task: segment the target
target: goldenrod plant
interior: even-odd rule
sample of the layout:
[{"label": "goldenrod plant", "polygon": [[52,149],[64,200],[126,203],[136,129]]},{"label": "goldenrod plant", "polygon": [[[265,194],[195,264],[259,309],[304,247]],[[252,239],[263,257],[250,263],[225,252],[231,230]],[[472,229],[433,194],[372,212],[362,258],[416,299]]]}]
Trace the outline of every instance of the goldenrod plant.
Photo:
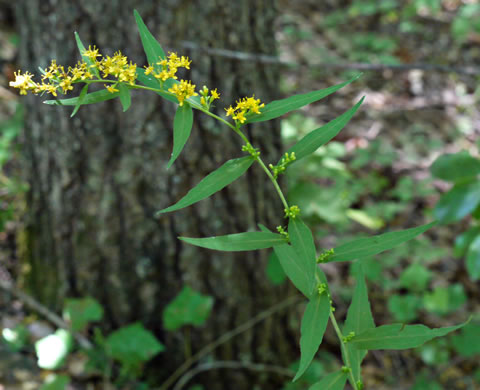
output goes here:
[{"label": "goldenrod plant", "polygon": [[[240,149],[246,155],[229,160],[202,180],[176,203],[158,212],[157,216],[187,207],[208,197],[224,188],[241,176],[254,164],[258,164],[267,176],[283,205],[281,212],[286,221],[285,226],[276,227],[277,233],[259,223],[260,230],[206,238],[178,237],[184,242],[201,247],[221,251],[247,251],[272,248],[288,278],[305,297],[307,304],[301,323],[300,349],[301,353],[300,364],[293,381],[301,377],[314,358],[320,346],[327,325],[330,321],[338,338],[343,364],[341,369],[322,378],[310,390],[343,389],[348,380],[355,390],[364,389],[360,368],[362,361],[370,350],[415,348],[430,340],[461,328],[464,324],[443,328],[431,329],[423,325],[392,324],[376,326],[371,312],[365,279],[360,266],[352,301],[342,325],[337,320],[327,278],[321,264],[348,261],[360,261],[410,240],[434,226],[435,222],[401,231],[397,231],[360,239],[326,250],[317,250],[311,230],[303,221],[299,206],[289,204],[278,182],[278,177],[291,165],[312,153],[336,136],[360,107],[363,97],[355,106],[323,126],[312,131],[285,152],[277,163],[264,163],[260,149],[250,142],[244,131],[245,126],[251,123],[272,120],[323,98],[356,80],[358,76],[332,87],[267,103],[253,96],[242,98],[227,108],[224,118],[211,111],[212,104],[222,95],[216,90],[205,86],[200,90],[189,80],[178,79],[177,72],[180,68],[190,69],[190,58],[173,53],[166,55],[161,46],[149,31],[138,13],[134,11],[135,17],[148,62],[143,68],[131,62],[119,51],[112,56],[103,56],[96,47],[85,47],[76,33],[76,41],[83,59],[74,67],[66,68],[52,60],[50,67],[42,71],[42,80],[37,82],[31,73],[18,71],[11,86],[20,90],[20,94],[50,94],[57,98],[59,94],[68,94],[76,84],[84,84],[78,97],[49,100],[45,104],[74,106],[72,117],[84,105],[119,98],[125,112],[131,105],[131,89],[141,89],[156,93],[177,105],[173,126],[173,151],[168,166],[172,165],[181,152],[191,133],[194,109],[217,120],[234,132],[242,142]],[[104,89],[89,93],[89,86],[96,83],[103,85]]]}]

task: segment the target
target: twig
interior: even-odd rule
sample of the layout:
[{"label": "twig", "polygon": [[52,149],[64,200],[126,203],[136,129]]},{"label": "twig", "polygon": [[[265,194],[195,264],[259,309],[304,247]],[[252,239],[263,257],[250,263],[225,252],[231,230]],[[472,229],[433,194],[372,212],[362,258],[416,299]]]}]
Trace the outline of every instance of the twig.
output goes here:
[{"label": "twig", "polygon": [[11,282],[0,280],[0,288],[8,292],[17,298],[32,309],[41,315],[53,324],[58,327],[69,331],[73,333],[75,338],[81,347],[88,349],[92,348],[92,343],[86,337],[81,334],[76,332],[72,332],[69,326],[62,318],[55,313],[51,311],[32,297],[26,294],[20,290],[15,287]]},{"label": "twig", "polygon": [[[308,64],[308,67],[314,69],[331,69],[348,70],[371,71],[381,71],[390,70],[396,72],[401,72],[413,70],[419,70],[454,73],[469,75],[480,75],[480,67],[476,66],[455,66],[435,64],[420,63],[404,64],[380,64],[358,63],[319,63],[317,64]],[[200,51],[213,56],[217,56],[234,59],[242,61],[251,61],[269,64],[275,64],[281,66],[294,68],[299,66],[300,64],[293,62],[283,60],[275,56],[262,54],[244,52],[225,49],[210,48],[202,46],[190,41],[182,41],[179,46],[192,50]]]},{"label": "twig", "polygon": [[281,367],[273,365],[259,364],[249,362],[229,361],[217,361],[200,365],[189,371],[181,377],[173,389],[174,390],[181,390],[193,377],[202,372],[212,370],[224,368],[231,369],[246,369],[255,371],[268,372],[273,372],[283,376],[292,377],[294,376],[294,372],[288,369]]},{"label": "twig", "polygon": [[182,374],[188,370],[190,366],[212,351],[232,338],[246,331],[277,312],[289,306],[302,300],[298,295],[294,295],[262,312],[248,321],[234,329],[225,333],[216,340],[206,346],[196,353],[175,370],[173,374],[160,386],[159,390],[167,390]]}]

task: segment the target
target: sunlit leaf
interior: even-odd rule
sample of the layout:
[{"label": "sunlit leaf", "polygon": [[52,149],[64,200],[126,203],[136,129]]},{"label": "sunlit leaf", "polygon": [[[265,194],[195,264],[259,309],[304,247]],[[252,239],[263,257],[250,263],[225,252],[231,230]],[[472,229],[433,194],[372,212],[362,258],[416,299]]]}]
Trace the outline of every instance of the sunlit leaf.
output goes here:
[{"label": "sunlit leaf", "polygon": [[306,308],[302,319],[301,328],[300,348],[301,352],[300,364],[297,372],[293,380],[296,381],[303,374],[310,364],[318,350],[323,338],[324,333],[327,325],[330,311],[330,300],[328,295],[325,291],[323,294],[314,293]]},{"label": "sunlit leaf", "polygon": [[[364,331],[375,327],[375,325],[371,311],[370,304],[368,298],[368,292],[362,267],[360,265],[357,269],[357,281],[351,304],[348,310],[343,333],[347,336],[351,331],[358,335]],[[368,351],[356,348],[352,348],[348,342],[347,344],[347,353],[349,356],[353,375],[356,381],[360,379],[360,367],[362,362]]]},{"label": "sunlit leaf", "polygon": [[222,236],[203,238],[199,238],[179,237],[179,239],[192,245],[215,250],[224,251],[246,251],[270,248],[280,244],[285,243],[285,238],[281,235],[276,233],[260,232],[247,232],[243,233],[240,233]]},{"label": "sunlit leaf", "polygon": [[40,387],[40,389],[38,390],[65,390],[70,382],[70,377],[67,375],[59,375],[51,374],[46,377],[44,384]]},{"label": "sunlit leaf", "polygon": [[386,233],[379,235],[355,240],[335,248],[333,254],[328,258],[328,262],[337,261],[335,262],[345,261],[360,260],[380,253],[393,248],[405,242],[414,238],[434,226],[437,222],[433,222],[428,224],[417,227],[404,230]]},{"label": "sunlit leaf", "polygon": [[367,330],[354,337],[350,342],[354,346],[359,349],[373,350],[390,349],[400,350],[403,349],[415,348],[434,338],[444,336],[449,333],[461,328],[467,324],[465,323],[455,326],[431,329],[423,325],[409,325],[399,324],[385,325],[372,329]]},{"label": "sunlit leaf", "polygon": [[122,83],[118,83],[117,87],[118,87],[120,95],[119,95],[123,110],[123,112],[127,111],[131,104],[131,96],[130,89],[126,85]]},{"label": "sunlit leaf", "polygon": [[295,153],[296,161],[297,161],[316,151],[320,147],[325,144],[337,135],[346,125],[353,116],[363,102],[364,98],[362,98],[353,108],[319,128],[310,132],[294,145],[287,150],[287,154]]},{"label": "sunlit leaf", "polygon": [[188,103],[184,103],[182,106],[178,106],[174,119],[174,135],[173,150],[172,155],[168,163],[167,168],[169,168],[177,158],[180,154],[190,135],[193,123],[193,112],[191,107]]},{"label": "sunlit leaf", "polygon": [[134,14],[139,32],[141,39],[142,44],[149,64],[154,65],[161,59],[165,59],[165,53],[163,49],[159,43],[151,33],[148,29],[140,15],[135,9]]},{"label": "sunlit leaf", "polygon": [[69,322],[73,331],[82,331],[90,322],[99,321],[103,318],[103,308],[98,302],[98,301],[90,297],[84,298],[74,298],[66,299],[63,316],[67,322]]},{"label": "sunlit leaf", "polygon": [[287,113],[319,100],[333,93],[354,81],[360,77],[360,75],[358,75],[343,83],[324,89],[304,94],[296,95],[280,100],[274,101],[270,103],[266,104],[264,108],[260,109],[261,114],[253,114],[247,119],[247,123],[266,121],[279,117]]},{"label": "sunlit leaf", "polygon": [[330,374],[325,377],[320,381],[311,386],[308,390],[343,390],[345,386],[347,379],[347,374],[341,370]]},{"label": "sunlit leaf", "polygon": [[189,325],[200,326],[204,324],[210,315],[214,300],[212,296],[205,296],[195,291],[188,286],[184,286],[182,290],[165,308],[163,312],[163,321],[165,329],[173,331],[180,328],[185,325]]},{"label": "sunlit leaf", "polygon": [[[98,91],[86,94],[83,99],[82,104],[83,105],[91,104],[109,100],[119,97],[120,93],[116,92],[112,93],[105,89],[103,89]],[[63,99],[49,100],[43,102],[43,103],[49,105],[76,106],[80,98],[79,96],[74,98]]]},{"label": "sunlit leaf", "polygon": [[206,198],[219,191],[234,181],[246,172],[251,165],[253,164],[254,160],[251,156],[245,156],[245,157],[229,160],[219,168],[208,175],[193,188],[181,199],[175,204],[162,210],[158,211],[156,215],[181,209],[191,205],[201,200]]}]

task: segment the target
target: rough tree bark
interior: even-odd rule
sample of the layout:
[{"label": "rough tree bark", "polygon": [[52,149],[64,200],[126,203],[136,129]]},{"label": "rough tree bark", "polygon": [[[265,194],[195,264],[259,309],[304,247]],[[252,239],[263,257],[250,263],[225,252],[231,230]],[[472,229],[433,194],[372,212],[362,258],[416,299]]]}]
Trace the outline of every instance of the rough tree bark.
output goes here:
[{"label": "rough tree bark", "polygon": [[[195,113],[195,127],[183,155],[167,173],[166,166],[171,150],[173,105],[149,93],[136,93],[129,112],[123,115],[118,100],[82,107],[74,119],[69,119],[70,109],[42,105],[40,97],[28,97],[24,140],[24,168],[30,187],[26,228],[21,240],[25,287],[45,303],[59,311],[63,297],[93,295],[106,307],[106,326],[112,328],[138,319],[155,332],[169,350],[155,361],[159,378],[164,378],[183,361],[181,333],[163,332],[161,321],[162,309],[185,284],[215,298],[213,316],[203,329],[193,331],[193,349],[198,348],[292,293],[292,287],[273,288],[267,281],[264,272],[267,252],[233,254],[213,252],[186,246],[175,238],[180,235],[205,237],[255,229],[257,220],[272,228],[281,223],[282,208],[261,171],[255,167],[243,178],[210,199],[176,213],[154,218],[155,211],[173,203],[204,176],[230,158],[241,156],[239,139],[206,116]],[[20,61],[23,69],[35,70],[38,65],[46,67],[52,57],[62,64],[73,64],[79,59],[72,31],[78,31],[85,44],[96,44],[105,55],[119,49],[140,65],[146,62],[132,13],[135,7],[164,46],[190,56],[193,70],[190,75],[195,84],[218,88],[222,95],[219,111],[239,97],[253,94],[267,102],[277,98],[278,74],[275,69],[254,63],[243,63],[181,50],[179,44],[183,39],[204,46],[275,55],[274,24],[276,12],[274,0],[222,1],[218,0],[188,1],[83,0],[78,2],[51,0],[17,0],[16,11],[21,40]],[[286,314],[268,320],[214,352],[215,359],[273,363],[286,366],[296,357],[297,322],[293,325]],[[272,122],[250,127],[248,131],[266,161],[278,161],[280,147],[278,123]],[[250,372],[227,370],[202,377],[210,389],[252,389],[260,378]],[[263,375],[261,389],[278,388],[279,377]]]}]

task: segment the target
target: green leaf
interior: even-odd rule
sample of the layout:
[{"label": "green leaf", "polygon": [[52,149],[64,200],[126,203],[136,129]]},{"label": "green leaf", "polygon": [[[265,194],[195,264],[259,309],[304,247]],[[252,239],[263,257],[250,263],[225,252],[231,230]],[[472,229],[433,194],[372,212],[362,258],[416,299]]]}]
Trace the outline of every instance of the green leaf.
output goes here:
[{"label": "green leaf", "polygon": [[266,273],[269,280],[275,285],[281,284],[285,281],[287,277],[274,251],[270,254],[266,269]]},{"label": "green leaf", "polygon": [[455,182],[474,177],[480,174],[480,160],[471,156],[467,151],[462,151],[455,154],[446,154],[437,158],[430,168],[432,175],[442,180]]},{"label": "green leaf", "polygon": [[78,111],[80,107],[83,103],[85,99],[86,93],[87,95],[89,85],[87,83],[82,89],[78,98],[77,104],[76,104],[74,109],[71,115],[71,117],[75,116],[75,115]]},{"label": "green leaf", "polygon": [[340,370],[330,374],[309,388],[309,390],[343,390],[345,386],[347,379],[347,374]]},{"label": "green leaf", "polygon": [[74,33],[78,49],[82,58],[88,66],[90,70],[91,68],[97,78],[100,78],[99,70],[98,69],[93,61],[88,57],[83,54],[86,50],[86,49],[81,40],[78,33],[76,32]]},{"label": "green leaf", "polygon": [[260,110],[262,114],[255,114],[249,117],[245,123],[248,123],[267,121],[281,116],[287,113],[319,100],[333,93],[354,81],[360,77],[360,75],[358,75],[345,82],[322,90],[314,91],[309,93],[296,95],[281,100],[273,101]]},{"label": "green leaf", "polygon": [[325,291],[323,294],[314,294],[308,303],[303,316],[301,326],[301,335],[300,344],[301,356],[299,368],[293,380],[296,381],[303,374],[310,364],[318,350],[323,338],[324,333],[327,325],[330,311],[330,300],[328,295]]},{"label": "green leaf", "polygon": [[[375,327],[375,325],[371,311],[370,304],[368,298],[368,292],[362,267],[361,266],[357,268],[357,281],[351,305],[348,310],[343,333],[345,336],[352,332],[359,334],[367,330]],[[356,348],[352,348],[348,342],[346,346],[347,354],[349,355],[352,371],[355,381],[360,380],[360,367],[362,362],[368,351]]]},{"label": "green leaf", "polygon": [[388,297],[388,301],[387,305],[389,310],[393,317],[396,321],[405,322],[410,322],[418,317],[418,310],[422,308],[422,299],[414,295],[408,294],[406,295],[392,295]]},{"label": "green leaf", "polygon": [[476,355],[480,355],[480,324],[476,323],[468,323],[459,333],[452,336],[452,342],[451,344],[459,355],[466,357],[472,357]]},{"label": "green leaf", "polygon": [[307,263],[303,261],[293,247],[287,244],[274,246],[274,251],[280,262],[285,273],[299,291],[301,291],[307,298],[311,298],[314,287],[312,280],[311,270]]},{"label": "green leaf", "polygon": [[303,268],[308,276],[310,277],[309,283],[312,287],[315,283],[316,254],[316,251],[312,233],[305,223],[298,217],[294,218],[290,218],[288,227],[289,237],[293,248],[297,253],[300,262],[304,263]]},{"label": "green leaf", "polygon": [[364,98],[362,98],[353,108],[319,128],[310,132],[294,145],[288,149],[287,153],[290,154],[294,152],[297,161],[316,151],[320,147],[325,144],[337,135],[346,125],[353,116],[363,102]]},{"label": "green leaf", "polygon": [[467,322],[459,325],[448,327],[431,329],[422,324],[412,325],[396,324],[380,326],[376,328],[367,330],[356,336],[350,341],[356,348],[370,350],[393,349],[397,350],[415,348],[434,338],[444,336],[449,333],[461,328],[469,322]]},{"label": "green leaf", "polygon": [[72,334],[63,329],[58,329],[55,333],[38,340],[35,344],[35,349],[37,357],[37,363],[40,368],[51,370],[57,369],[63,366],[68,355],[73,345],[73,339]]},{"label": "green leaf", "polygon": [[127,111],[131,104],[131,96],[130,89],[126,85],[122,83],[118,83],[117,85],[119,90],[120,98],[121,103],[123,108],[123,112]]},{"label": "green leaf", "polygon": [[70,377],[67,375],[59,375],[51,374],[45,379],[45,383],[41,386],[39,390],[65,390],[70,382]]},{"label": "green leaf", "polygon": [[205,296],[195,291],[188,286],[184,286],[182,290],[165,308],[163,312],[163,321],[165,329],[172,331],[180,328],[185,325],[189,325],[200,326],[204,324],[210,315],[214,300],[212,296]]},{"label": "green leaf", "polygon": [[438,286],[434,288],[433,292],[424,294],[423,301],[424,307],[425,309],[438,315],[446,315],[458,309],[467,301],[467,297],[463,285],[459,283],[456,283],[445,287]]},{"label": "green leaf", "polygon": [[151,359],[155,355],[165,350],[165,348],[150,331],[146,330],[141,323],[135,323],[121,328],[109,334],[105,342],[105,347],[109,356],[117,360],[127,366],[136,366]]},{"label": "green leaf", "polygon": [[420,292],[424,291],[427,287],[432,277],[432,272],[428,269],[422,265],[418,263],[414,263],[407,268],[403,271],[400,277],[400,285],[410,290]]},{"label": "green leaf", "polygon": [[358,239],[342,245],[334,249],[334,253],[328,258],[328,262],[335,262],[356,260],[360,260],[380,253],[393,248],[405,242],[414,238],[434,226],[437,222],[433,222],[428,224],[417,227],[404,230],[386,233],[380,235]]},{"label": "green leaf", "polygon": [[203,238],[199,238],[179,237],[179,239],[193,245],[214,250],[225,251],[246,251],[270,248],[280,244],[285,243],[285,238],[281,235],[276,233],[260,232],[247,232],[243,233],[240,233],[222,236]]},{"label": "green leaf", "polygon": [[88,324],[93,321],[100,321],[103,317],[104,312],[102,306],[98,302],[98,301],[90,297],[78,299],[66,299],[63,315],[64,319],[70,324],[72,329],[74,332],[83,331]]},{"label": "green leaf", "polygon": [[455,239],[454,252],[454,256],[458,258],[462,257],[466,254],[469,247],[475,238],[480,235],[480,227],[475,226],[470,228],[466,231],[459,235]]},{"label": "green leaf", "polygon": [[178,106],[175,116],[174,121],[174,143],[172,155],[168,163],[167,168],[169,168],[177,158],[180,154],[190,135],[193,123],[193,111],[191,107],[188,103],[184,103],[182,106]]},{"label": "green leaf", "polygon": [[[112,93],[105,89],[104,89],[91,93],[86,94],[83,99],[82,105],[91,104],[113,99],[119,97],[120,93],[118,92]],[[74,98],[50,100],[44,101],[43,103],[48,105],[77,106],[80,97],[76,97]]]},{"label": "green leaf", "polygon": [[473,212],[480,202],[480,181],[469,181],[471,182],[466,182],[455,185],[450,191],[442,195],[434,210],[435,217],[441,222],[448,223],[460,220],[472,212]]},{"label": "green leaf", "polygon": [[480,279],[480,235],[473,240],[468,249],[467,253],[466,264],[466,268],[469,275],[472,280],[476,281]]},{"label": "green leaf", "polygon": [[245,157],[229,160],[219,168],[208,175],[193,188],[181,199],[175,204],[156,213],[156,215],[181,209],[206,198],[219,191],[234,181],[245,173],[255,160],[250,156],[245,156]]},{"label": "green leaf", "polygon": [[165,53],[158,41],[154,37],[150,32],[144,22],[139,13],[134,9],[134,14],[139,32],[141,39],[142,44],[147,58],[148,63],[155,66],[159,58],[164,59],[165,57]]}]

